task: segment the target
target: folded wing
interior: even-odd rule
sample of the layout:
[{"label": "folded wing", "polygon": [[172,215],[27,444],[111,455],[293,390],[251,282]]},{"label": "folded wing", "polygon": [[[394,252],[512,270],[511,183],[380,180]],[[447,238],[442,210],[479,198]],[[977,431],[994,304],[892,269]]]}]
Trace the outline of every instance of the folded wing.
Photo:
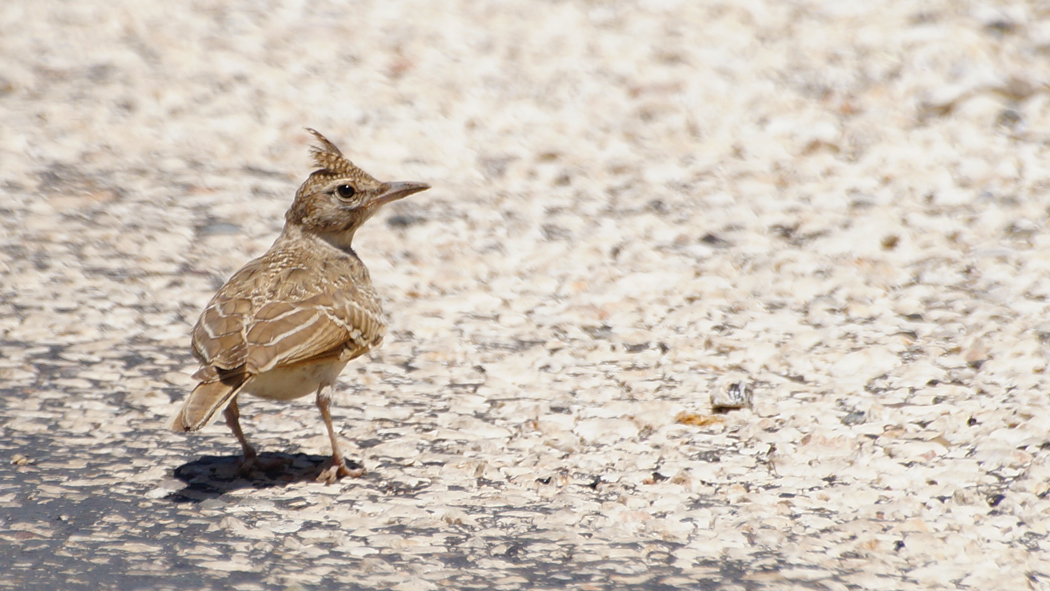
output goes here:
[{"label": "folded wing", "polygon": [[196,431],[208,424],[253,377],[273,369],[333,357],[348,359],[358,356],[381,343],[386,327],[385,319],[377,300],[346,289],[337,289],[296,301],[262,298],[263,303],[256,305],[252,298],[219,293],[204,311],[193,331],[193,350],[203,366],[195,375],[201,382],[187,399],[171,425],[177,431]]}]

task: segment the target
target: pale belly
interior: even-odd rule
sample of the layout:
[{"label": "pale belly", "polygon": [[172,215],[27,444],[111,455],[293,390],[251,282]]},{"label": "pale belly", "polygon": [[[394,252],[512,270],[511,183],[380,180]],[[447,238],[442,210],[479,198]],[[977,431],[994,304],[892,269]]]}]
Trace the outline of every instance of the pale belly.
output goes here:
[{"label": "pale belly", "polygon": [[347,360],[322,364],[301,365],[288,368],[277,368],[254,377],[251,381],[242,391],[267,399],[280,400],[290,400],[316,393],[320,385],[333,385],[337,377],[346,366]]}]

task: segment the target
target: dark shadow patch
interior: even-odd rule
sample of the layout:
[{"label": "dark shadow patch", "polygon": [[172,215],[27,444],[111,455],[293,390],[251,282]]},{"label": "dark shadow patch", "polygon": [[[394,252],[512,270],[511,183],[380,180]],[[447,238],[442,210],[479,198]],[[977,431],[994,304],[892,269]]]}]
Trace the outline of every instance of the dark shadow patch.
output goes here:
[{"label": "dark shadow patch", "polygon": [[[166,500],[176,503],[196,503],[215,498],[232,491],[247,488],[262,489],[289,485],[302,482],[315,482],[330,456],[265,452],[259,454],[258,465],[245,475],[239,472],[241,456],[205,456],[177,467],[173,472],[174,477],[186,483],[186,487],[169,495]],[[358,463],[347,459],[347,466],[352,470],[362,467]]]}]

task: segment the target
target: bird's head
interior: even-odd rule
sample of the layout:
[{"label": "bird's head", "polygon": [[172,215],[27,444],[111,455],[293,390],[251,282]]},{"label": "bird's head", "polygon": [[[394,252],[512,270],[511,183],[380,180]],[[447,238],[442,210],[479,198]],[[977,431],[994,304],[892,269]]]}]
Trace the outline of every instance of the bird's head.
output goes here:
[{"label": "bird's head", "polygon": [[297,225],[304,231],[318,234],[336,246],[349,248],[355,231],[385,204],[429,188],[428,184],[415,182],[381,182],[362,170],[346,159],[338,148],[317,131],[307,129],[319,142],[310,151],[317,168],[298,189],[293,203],[286,215],[286,223]]}]

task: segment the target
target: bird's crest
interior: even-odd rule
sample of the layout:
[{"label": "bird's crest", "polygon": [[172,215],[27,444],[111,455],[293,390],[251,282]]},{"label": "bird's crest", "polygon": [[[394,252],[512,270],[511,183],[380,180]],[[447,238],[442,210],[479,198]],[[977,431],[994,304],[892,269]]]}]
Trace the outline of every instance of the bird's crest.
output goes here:
[{"label": "bird's crest", "polygon": [[374,180],[372,177],[356,166],[351,161],[344,157],[341,150],[320,133],[310,127],[306,130],[313,135],[319,144],[311,147],[310,151],[315,165],[319,168],[310,177],[317,177],[330,178],[345,177],[357,180]]}]

